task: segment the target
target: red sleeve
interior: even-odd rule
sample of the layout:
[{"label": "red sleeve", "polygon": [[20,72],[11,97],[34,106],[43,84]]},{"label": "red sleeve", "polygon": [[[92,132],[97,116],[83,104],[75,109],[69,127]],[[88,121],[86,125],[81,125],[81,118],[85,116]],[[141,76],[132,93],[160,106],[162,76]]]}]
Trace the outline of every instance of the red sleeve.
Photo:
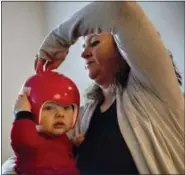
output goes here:
[{"label": "red sleeve", "polygon": [[11,134],[11,144],[13,149],[16,150],[29,149],[33,149],[42,144],[46,141],[45,140],[43,137],[39,136],[38,132],[37,132],[35,123],[31,120],[27,119],[21,119],[19,120],[15,120],[12,127]]}]

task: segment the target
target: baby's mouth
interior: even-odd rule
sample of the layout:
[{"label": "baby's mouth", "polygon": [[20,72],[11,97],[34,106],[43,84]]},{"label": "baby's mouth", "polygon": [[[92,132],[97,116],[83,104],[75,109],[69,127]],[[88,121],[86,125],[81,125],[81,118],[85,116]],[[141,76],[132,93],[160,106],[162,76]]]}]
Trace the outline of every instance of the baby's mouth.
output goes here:
[{"label": "baby's mouth", "polygon": [[62,122],[58,122],[54,124],[54,128],[58,129],[64,127],[65,124]]}]

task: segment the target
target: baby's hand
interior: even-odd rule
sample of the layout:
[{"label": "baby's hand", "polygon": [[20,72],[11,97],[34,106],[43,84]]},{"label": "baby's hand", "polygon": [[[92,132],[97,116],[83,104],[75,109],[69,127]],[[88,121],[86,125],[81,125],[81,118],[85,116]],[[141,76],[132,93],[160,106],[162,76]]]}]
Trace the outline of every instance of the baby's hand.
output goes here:
[{"label": "baby's hand", "polygon": [[25,92],[22,93],[24,94],[19,95],[14,106],[14,114],[16,114],[18,112],[23,111],[27,111],[31,112],[31,105],[27,97],[27,93]]}]

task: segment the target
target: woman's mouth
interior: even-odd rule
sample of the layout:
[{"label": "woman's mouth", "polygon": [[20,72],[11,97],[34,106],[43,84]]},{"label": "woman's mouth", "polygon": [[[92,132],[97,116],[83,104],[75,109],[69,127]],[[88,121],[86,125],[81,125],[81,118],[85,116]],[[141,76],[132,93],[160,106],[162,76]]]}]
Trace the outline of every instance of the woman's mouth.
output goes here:
[{"label": "woman's mouth", "polygon": [[93,65],[94,61],[90,61],[86,63],[85,67],[88,68],[92,63]]}]

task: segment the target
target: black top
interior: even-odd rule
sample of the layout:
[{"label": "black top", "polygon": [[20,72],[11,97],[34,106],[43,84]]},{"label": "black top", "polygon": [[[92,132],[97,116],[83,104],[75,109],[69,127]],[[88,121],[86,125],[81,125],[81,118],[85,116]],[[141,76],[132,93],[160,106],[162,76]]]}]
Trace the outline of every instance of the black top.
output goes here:
[{"label": "black top", "polygon": [[85,141],[83,142],[78,150],[77,163],[79,169],[82,174],[139,174],[135,164],[128,148],[121,134],[117,120],[116,100],[111,107],[105,112],[101,113],[100,108],[100,104],[96,109],[91,120],[89,128],[86,134]]}]

